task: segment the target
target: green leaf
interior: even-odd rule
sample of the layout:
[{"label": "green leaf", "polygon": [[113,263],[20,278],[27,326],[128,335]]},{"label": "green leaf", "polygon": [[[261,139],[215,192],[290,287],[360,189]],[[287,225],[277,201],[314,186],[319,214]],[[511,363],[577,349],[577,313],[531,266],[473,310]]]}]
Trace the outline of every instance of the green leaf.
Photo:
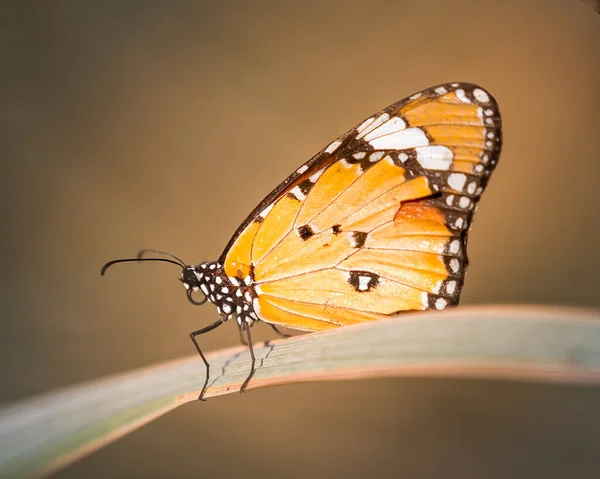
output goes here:
[{"label": "green leaf", "polygon": [[[392,376],[499,378],[508,380],[600,384],[600,314],[596,311],[567,308],[518,307],[488,307],[456,308],[440,313],[431,312],[400,315],[394,318],[256,345],[257,371],[248,389],[304,381],[352,379]],[[55,471],[178,406],[196,399],[204,381],[205,368],[197,355],[72,387],[27,400],[0,410],[0,476],[45,475]],[[215,352],[206,356],[212,366],[207,398],[237,392],[249,372],[249,353],[244,347]],[[199,402],[197,411],[202,414],[202,406]]]}]

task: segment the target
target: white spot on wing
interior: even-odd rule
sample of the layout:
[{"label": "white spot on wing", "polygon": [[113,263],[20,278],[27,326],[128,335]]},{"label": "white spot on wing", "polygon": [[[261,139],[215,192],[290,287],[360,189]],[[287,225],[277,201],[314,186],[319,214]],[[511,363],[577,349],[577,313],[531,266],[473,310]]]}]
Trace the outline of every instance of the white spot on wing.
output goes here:
[{"label": "white spot on wing", "polygon": [[304,165],[301,166],[301,167],[297,169],[297,173],[300,174],[301,174],[308,170],[308,166]]},{"label": "white spot on wing", "polygon": [[420,146],[427,146],[429,142],[424,132],[418,128],[410,128],[403,130],[369,141],[370,145],[377,149],[403,149],[414,148]]},{"label": "white spot on wing", "polygon": [[362,159],[366,156],[366,152],[357,152],[359,153],[355,153],[352,155],[354,159],[358,159],[358,160]]},{"label": "white spot on wing", "polygon": [[230,305],[226,303],[222,305],[222,309],[225,314],[230,314],[232,311],[232,309]]},{"label": "white spot on wing", "polygon": [[475,182],[471,182],[467,187],[467,191],[469,194],[473,194],[475,191],[477,186]]},{"label": "white spot on wing", "polygon": [[342,142],[338,140],[337,140],[333,142],[325,149],[326,154],[327,153],[331,153],[335,151],[340,146]]},{"label": "white spot on wing", "polygon": [[449,170],[453,160],[453,152],[447,147],[439,145],[434,146],[429,146],[416,148],[417,156],[417,160],[423,168],[435,170]]},{"label": "white spot on wing", "polygon": [[449,281],[446,285],[446,293],[450,295],[454,294],[454,293],[456,289],[456,281]]},{"label": "white spot on wing", "polygon": [[376,162],[380,160],[382,160],[381,159],[385,153],[386,152],[380,151],[372,153],[369,157],[369,161],[372,162]]},{"label": "white spot on wing", "polygon": [[432,292],[436,294],[440,294],[439,293],[443,284],[443,282],[441,279],[434,284],[432,286]]},{"label": "white spot on wing", "polygon": [[459,259],[453,258],[450,262],[450,266],[451,270],[453,273],[457,273],[458,272],[460,268],[460,264],[458,260]]},{"label": "white spot on wing", "polygon": [[420,93],[417,93],[409,97],[410,100],[415,100],[422,96],[422,95],[421,91]]},{"label": "white spot on wing", "polygon": [[466,103],[472,103],[466,95],[464,90],[462,89],[457,89],[456,92],[455,91],[457,97],[461,102]]},{"label": "white spot on wing", "polygon": [[442,95],[446,94],[448,92],[447,89],[442,86],[443,87],[439,87],[434,90],[437,94]]},{"label": "white spot on wing", "polygon": [[374,120],[370,122],[370,124],[362,130],[360,132],[358,136],[357,134],[357,139],[360,139],[384,123],[388,120],[390,116],[388,113],[384,113]]},{"label": "white spot on wing", "polygon": [[316,171],[314,174],[309,177],[309,181],[313,183],[315,183],[325,170],[323,169]]},{"label": "white spot on wing", "polygon": [[447,305],[447,301],[443,298],[438,298],[435,303],[435,306],[437,310],[444,310]]},{"label": "white spot on wing", "polygon": [[483,121],[483,109],[480,107],[478,107],[477,110],[477,115],[480,120]]},{"label": "white spot on wing", "polygon": [[369,284],[371,280],[371,277],[367,276],[359,276],[358,279],[359,280],[358,289],[361,291],[365,291],[369,289]]},{"label": "white spot on wing", "polygon": [[471,199],[468,197],[464,196],[460,198],[459,202],[459,206],[462,208],[466,209],[471,203]]},{"label": "white spot on wing", "polygon": [[467,179],[466,175],[465,175],[461,173],[453,173],[448,176],[448,185],[453,189],[457,191],[462,191]]},{"label": "white spot on wing", "polygon": [[452,254],[456,254],[459,252],[460,248],[460,244],[459,240],[454,240],[450,243],[449,248],[449,252]]},{"label": "white spot on wing", "polygon": [[273,207],[274,205],[274,203],[272,203],[264,209],[259,215],[259,217],[264,218],[262,219],[266,218],[269,213]]},{"label": "white spot on wing", "polygon": [[359,134],[363,132],[374,120],[374,117],[371,117],[366,120],[360,125],[357,128],[357,130]]},{"label": "white spot on wing", "polygon": [[487,93],[479,88],[475,88],[473,92],[474,97],[480,102],[485,103],[489,103],[490,99]]},{"label": "white spot on wing", "polygon": [[390,134],[406,129],[406,124],[400,117],[394,117],[383,124],[372,130],[367,134],[365,135],[364,139],[368,141]]},{"label": "white spot on wing", "polygon": [[299,186],[296,186],[290,191],[298,200],[303,201],[306,197],[306,196],[302,191]]},{"label": "white spot on wing", "polygon": [[402,152],[398,155],[399,160],[403,163],[407,161],[408,159],[408,155],[406,153]]}]

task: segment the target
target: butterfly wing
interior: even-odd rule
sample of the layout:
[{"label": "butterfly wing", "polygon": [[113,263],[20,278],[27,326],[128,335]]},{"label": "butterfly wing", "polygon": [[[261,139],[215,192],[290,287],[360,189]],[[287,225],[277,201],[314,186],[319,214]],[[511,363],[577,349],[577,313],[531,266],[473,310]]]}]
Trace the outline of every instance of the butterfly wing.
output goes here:
[{"label": "butterfly wing", "polygon": [[501,144],[501,119],[497,104],[489,93],[474,84],[454,83],[431,88],[394,104],[369,118],[339,138],[308,161],[263,200],[237,231],[219,260],[228,276],[253,285],[257,297],[254,301],[255,312],[262,321],[304,330],[321,330],[383,317],[401,311],[445,308],[458,303],[467,265],[466,240],[475,207],[499,156]]}]

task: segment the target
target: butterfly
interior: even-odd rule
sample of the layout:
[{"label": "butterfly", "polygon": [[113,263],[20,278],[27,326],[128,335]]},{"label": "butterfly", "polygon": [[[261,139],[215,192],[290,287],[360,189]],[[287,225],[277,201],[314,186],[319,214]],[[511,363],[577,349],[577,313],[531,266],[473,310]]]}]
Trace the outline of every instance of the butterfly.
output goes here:
[{"label": "butterfly", "polygon": [[[496,100],[482,87],[468,83],[449,83],[426,89],[394,104],[371,116],[328,145],[288,177],[257,206],[239,227],[217,261],[189,265],[172,254],[155,250],[142,250],[137,258],[119,259],[106,263],[101,273],[114,263],[134,261],[165,261],[182,267],[181,281],[189,301],[198,306],[208,301],[216,305],[219,320],[189,335],[206,367],[206,378],[198,399],[202,399],[208,386],[210,366],[197,342],[197,337],[235,318],[251,354],[251,372],[240,389],[243,393],[255,372],[255,362],[249,327],[259,321],[267,322],[277,333],[280,326],[305,331],[319,331],[380,319],[399,312],[431,309],[440,310],[458,304],[468,263],[466,251],[467,236],[477,203],[499,158],[501,146],[501,117]],[[170,257],[144,257],[149,251]],[[201,302],[194,299],[193,294],[203,295]]]}]

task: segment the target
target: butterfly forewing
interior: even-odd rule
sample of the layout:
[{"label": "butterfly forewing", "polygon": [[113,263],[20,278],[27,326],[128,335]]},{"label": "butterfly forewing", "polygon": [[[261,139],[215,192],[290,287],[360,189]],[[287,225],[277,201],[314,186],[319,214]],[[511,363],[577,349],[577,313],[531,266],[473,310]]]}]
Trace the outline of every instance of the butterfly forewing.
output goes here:
[{"label": "butterfly forewing", "polygon": [[322,150],[287,179],[259,205],[237,231],[220,259],[228,276],[252,285],[255,293],[254,309],[261,320],[303,330],[319,330],[375,319],[401,311],[443,308],[458,303],[466,269],[466,236],[476,204],[498,159],[501,143],[501,121],[497,104],[490,94],[475,84],[453,83],[428,89],[399,102],[370,117]]}]

